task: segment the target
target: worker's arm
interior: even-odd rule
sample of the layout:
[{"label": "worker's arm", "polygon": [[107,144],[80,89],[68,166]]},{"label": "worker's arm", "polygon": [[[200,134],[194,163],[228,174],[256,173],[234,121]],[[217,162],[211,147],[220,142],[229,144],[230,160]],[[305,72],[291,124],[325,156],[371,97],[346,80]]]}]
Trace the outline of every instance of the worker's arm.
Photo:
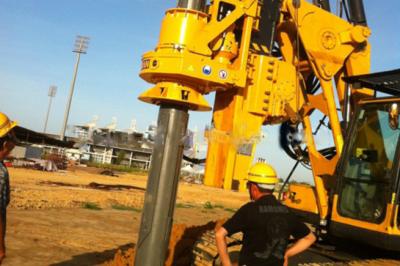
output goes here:
[{"label": "worker's arm", "polygon": [[228,254],[226,239],[227,234],[228,234],[227,230],[223,227],[220,227],[220,228],[216,230],[215,236],[217,247],[218,252],[223,266],[231,266],[232,264]]},{"label": "worker's arm", "polygon": [[250,206],[250,202],[244,205],[229,219],[220,227],[216,230],[215,235],[217,247],[221,260],[223,266],[231,266],[233,265],[229,257],[227,249],[226,236],[234,234],[238,232],[243,231],[244,227],[247,223],[246,217],[248,216],[248,209]]},{"label": "worker's arm", "polygon": [[285,266],[287,265],[288,261],[289,258],[294,256],[302,252],[311,246],[316,240],[316,239],[315,235],[311,232],[309,234],[304,237],[300,239],[293,245],[285,252]]},{"label": "worker's arm", "polygon": [[[5,256],[6,252],[5,245],[5,221],[3,220],[4,216],[0,213],[0,266]],[[3,145],[0,150],[0,161],[1,161],[6,158],[11,151],[14,147],[14,143],[8,141],[3,144]],[[0,191],[4,191],[3,186],[5,186],[5,176],[7,173],[1,170],[0,171]],[[5,199],[1,196],[0,203],[0,212],[4,212],[3,211],[2,208],[5,208],[6,205],[5,202],[1,202]]]},{"label": "worker's arm", "polygon": [[0,266],[2,262],[6,255],[5,242],[5,235],[3,223],[6,221],[3,221],[3,217],[4,216],[0,215]]}]

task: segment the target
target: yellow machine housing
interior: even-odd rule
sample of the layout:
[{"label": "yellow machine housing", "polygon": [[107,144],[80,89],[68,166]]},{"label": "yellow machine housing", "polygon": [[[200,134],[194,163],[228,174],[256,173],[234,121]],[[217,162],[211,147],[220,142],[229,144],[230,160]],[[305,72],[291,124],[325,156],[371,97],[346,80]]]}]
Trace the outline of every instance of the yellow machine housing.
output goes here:
[{"label": "yellow machine housing", "polygon": [[[180,105],[190,110],[206,111],[211,109],[202,94],[216,92],[211,126],[204,134],[208,139],[208,147],[204,183],[209,186],[245,191],[246,187],[246,177],[254,158],[256,146],[260,139],[262,126],[285,123],[301,125],[303,129],[308,161],[311,165],[315,187],[299,186],[290,186],[288,206],[314,216],[319,226],[327,226],[330,220],[342,227],[332,232],[339,232],[343,227],[363,229],[400,239],[398,224],[393,217],[398,217],[398,199],[384,206],[386,215],[381,224],[370,224],[356,217],[345,217],[335,210],[340,204],[339,178],[334,173],[342,154],[345,141],[340,119],[354,113],[361,100],[372,97],[375,91],[361,86],[353,86],[349,89],[344,77],[370,73],[370,45],[368,41],[371,31],[366,25],[351,23],[304,0],[263,1],[247,0],[213,0],[206,11],[178,8],[167,10],[163,21],[158,45],[155,49],[143,55],[140,77],[156,86],[140,95],[139,99],[152,104],[171,103]],[[318,150],[313,134],[314,130],[311,117],[318,111],[327,117],[335,152],[332,157],[327,157]],[[270,26],[270,38],[263,39],[265,22]],[[320,89],[313,91],[308,80],[319,81]],[[269,9],[276,10],[276,17],[264,15]],[[279,57],[275,53],[274,43],[278,46]],[[262,6],[267,2],[274,6]],[[398,197],[394,191],[393,198]]]}]

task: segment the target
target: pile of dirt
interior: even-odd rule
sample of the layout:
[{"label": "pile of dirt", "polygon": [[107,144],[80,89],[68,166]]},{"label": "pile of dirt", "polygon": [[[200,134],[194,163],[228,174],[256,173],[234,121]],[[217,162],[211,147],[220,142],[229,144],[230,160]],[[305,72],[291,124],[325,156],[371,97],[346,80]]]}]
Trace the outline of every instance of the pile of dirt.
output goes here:
[{"label": "pile of dirt", "polygon": [[[210,222],[204,225],[187,227],[185,224],[175,224],[171,230],[171,234],[167,258],[165,265],[168,266],[174,265],[175,266],[186,266],[191,264],[192,256],[192,250],[195,243],[198,238],[206,231],[211,230],[219,226],[224,221],[218,221],[216,222]],[[115,255],[113,260],[105,263],[104,266],[133,266],[134,264],[135,250],[133,246],[125,252],[118,250]]]}]

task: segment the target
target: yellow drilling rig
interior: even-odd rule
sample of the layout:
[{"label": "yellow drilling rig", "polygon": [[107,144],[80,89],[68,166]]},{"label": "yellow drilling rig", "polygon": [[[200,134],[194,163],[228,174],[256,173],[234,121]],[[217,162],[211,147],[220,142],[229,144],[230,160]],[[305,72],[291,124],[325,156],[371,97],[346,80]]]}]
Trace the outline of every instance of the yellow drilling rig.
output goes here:
[{"label": "yellow drilling rig", "polygon": [[[315,0],[311,3],[304,0],[214,0],[209,3],[205,0],[179,0],[176,8],[167,10],[161,26],[159,41],[155,49],[143,55],[140,77],[156,85],[139,96],[140,100],[160,106],[157,132],[148,182],[135,261],[136,266],[163,265],[167,250],[174,208],[183,148],[183,139],[187,129],[188,111],[212,111],[212,129],[206,134],[221,140],[209,143],[204,181],[206,185],[228,189],[245,190],[247,173],[255,153],[255,140],[260,134],[262,125],[281,124],[281,146],[296,162],[309,165],[312,170],[315,186],[290,185],[287,196],[283,201],[298,214],[314,224],[320,234],[352,239],[395,252],[400,252],[399,185],[399,138],[400,70],[370,74],[370,45],[368,41],[371,32],[367,24],[362,0],[340,1],[339,15],[332,14],[328,0]],[[315,134],[321,126],[314,127],[312,115],[321,112],[325,118],[321,120],[330,128],[333,147],[320,150],[316,144]],[[202,95],[215,92],[215,101],[212,109]],[[304,136],[301,141],[290,136],[300,132]]]}]

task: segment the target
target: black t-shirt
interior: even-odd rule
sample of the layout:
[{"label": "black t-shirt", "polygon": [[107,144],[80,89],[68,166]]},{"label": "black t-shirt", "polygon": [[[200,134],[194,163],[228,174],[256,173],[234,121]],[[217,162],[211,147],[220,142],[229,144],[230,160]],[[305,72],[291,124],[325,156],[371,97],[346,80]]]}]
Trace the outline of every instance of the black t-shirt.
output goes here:
[{"label": "black t-shirt", "polygon": [[302,238],[309,234],[310,230],[305,224],[301,222],[290,212],[288,208],[277,201],[273,195],[266,195],[254,202],[250,202],[242,206],[223,226],[227,231],[229,235],[239,232],[243,232],[243,245],[240,254],[240,258],[239,265],[254,266],[265,266],[269,265],[273,266],[282,265],[284,261],[284,254],[287,248],[289,237],[292,236],[296,239]]}]

